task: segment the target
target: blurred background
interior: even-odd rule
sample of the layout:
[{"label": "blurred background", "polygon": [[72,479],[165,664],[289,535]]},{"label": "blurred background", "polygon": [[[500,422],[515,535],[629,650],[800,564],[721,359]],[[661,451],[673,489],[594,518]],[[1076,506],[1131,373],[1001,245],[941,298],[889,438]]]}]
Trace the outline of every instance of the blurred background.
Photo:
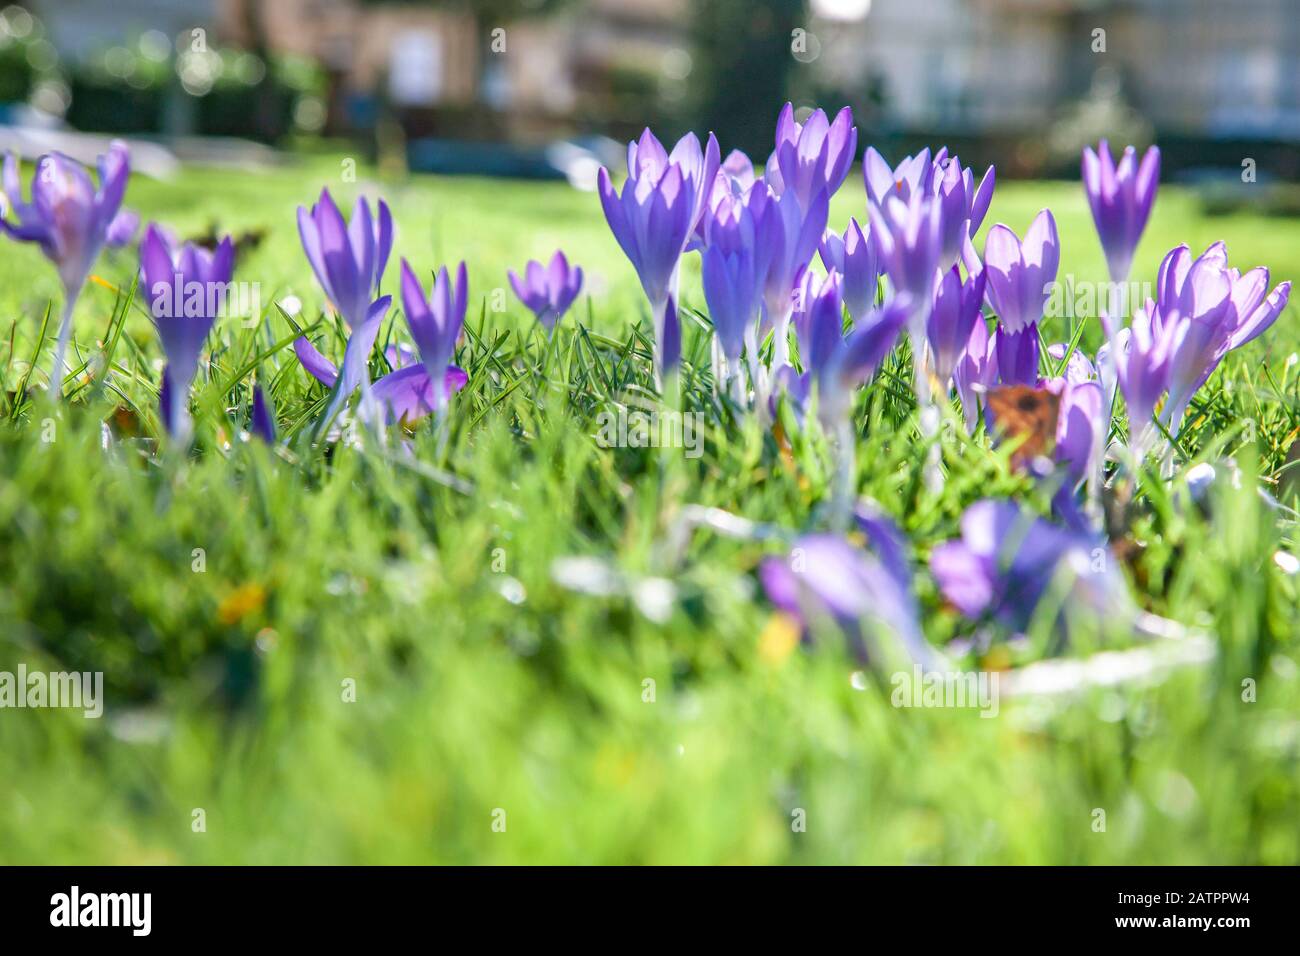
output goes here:
[{"label": "blurred background", "polygon": [[1243,161],[1251,159],[1260,179],[1300,179],[1300,23],[1295,0],[693,0],[27,0],[0,11],[0,145],[35,155],[54,144],[78,154],[76,133],[118,133],[158,144],[140,159],[143,172],[161,171],[177,159],[239,164],[276,162],[287,151],[353,151],[386,169],[567,179],[589,187],[599,163],[619,163],[620,145],[648,124],[667,137],[689,128],[716,131],[722,145],[766,158],[777,108],[788,98],[801,107],[852,105],[862,138],[893,158],[924,144],[947,143],[973,166],[997,161],[1000,178],[1076,176],[1080,145],[1103,136],[1138,145],[1158,139],[1164,151],[1166,177],[1201,183],[1241,178]]},{"label": "blurred background", "polygon": [[[853,107],[860,138],[895,160],[922,145],[949,144],[975,170],[997,163],[994,220],[1021,231],[1047,206],[1064,236],[1061,274],[1086,283],[1108,275],[1078,173],[1084,142],[1161,143],[1165,181],[1133,273],[1148,278],[1170,247],[1228,241],[1234,265],[1268,265],[1276,280],[1300,278],[1300,141],[1300,0],[30,0],[0,4],[0,146],[31,159],[52,148],[91,162],[114,134],[132,143],[129,205],[198,244],[234,237],[240,280],[260,289],[264,322],[220,329],[197,406],[212,424],[211,448],[178,473],[132,453],[162,368],[152,322],[119,300],[138,270],[133,249],[107,251],[79,306],[77,338],[94,362],[122,343],[99,390],[48,444],[27,427],[0,428],[0,666],[105,671],[108,719],[25,708],[0,718],[0,862],[1135,863],[1294,863],[1300,860],[1300,708],[1294,527],[1263,502],[1249,471],[1204,522],[1170,498],[1141,520],[1129,558],[1146,609],[1205,627],[1222,639],[1215,668],[998,722],[964,711],[918,709],[902,725],[886,694],[861,693],[837,653],[771,655],[775,620],[753,587],[762,545],[714,536],[667,560],[664,529],[686,500],[736,509],[761,522],[801,527],[819,491],[797,467],[751,466],[749,438],[693,471],[611,463],[585,429],[582,409],[621,399],[631,362],[613,358],[648,315],[640,284],[590,192],[600,163],[621,171],[625,142],[648,124],[665,140],[691,128],[766,161],[780,105]],[[417,275],[464,259],[472,275],[471,380],[448,459],[476,492],[465,496],[427,473],[346,454],[291,463],[231,438],[240,408],[226,374],[255,352],[286,429],[306,423],[321,395],[289,351],[291,316],[342,351],[293,223],[324,184],[347,209],[356,195],[384,196],[399,223],[394,259],[408,258]],[[1300,444],[1300,326],[1294,309],[1218,376],[1199,455],[1239,455],[1286,499]],[[508,332],[530,348],[534,322],[506,291],[506,270],[561,249],[586,272],[581,341],[551,379],[568,404],[534,395],[531,373],[499,372]],[[27,387],[61,283],[33,243],[0,242],[0,335],[8,339],[0,393]],[[957,507],[912,505],[914,447],[871,421],[867,494],[905,514],[921,555],[956,532]],[[623,595],[574,595],[553,570],[576,556],[631,584],[670,585],[667,619]],[[959,495],[999,495],[1014,485],[963,453]],[[928,632],[943,640],[962,631],[921,574]],[[852,174],[831,208],[837,230],[864,211],[862,178]],[[683,265],[682,311],[703,314],[698,255]],[[1002,667],[1031,648],[996,645],[979,666]],[[1242,707],[1238,681],[1267,673],[1258,702]],[[1069,314],[1043,333],[1064,342],[1089,314]],[[493,807],[511,807],[509,840],[488,828]],[[342,676],[356,675],[361,703],[339,706]],[[497,546],[510,549],[508,575],[484,571]],[[643,704],[644,675],[661,675],[659,706]],[[1114,808],[1109,836],[1092,831],[1096,807]],[[811,807],[808,832],[793,836],[789,813]],[[194,807],[206,808],[211,834],[190,830]],[[434,460],[428,429],[417,453]]]}]

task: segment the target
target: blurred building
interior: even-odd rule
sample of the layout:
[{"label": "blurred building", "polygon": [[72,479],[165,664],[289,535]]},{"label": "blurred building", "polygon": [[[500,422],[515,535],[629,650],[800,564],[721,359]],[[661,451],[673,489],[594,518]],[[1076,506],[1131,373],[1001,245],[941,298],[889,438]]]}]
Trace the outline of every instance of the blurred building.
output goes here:
[{"label": "blurred building", "polygon": [[[381,111],[389,108],[413,115],[448,113],[467,135],[502,133],[516,138],[543,137],[567,122],[595,128],[639,121],[659,102],[682,92],[689,63],[686,34],[691,0],[569,0],[552,13],[495,24],[476,14],[473,0],[387,2],[368,0],[22,0],[42,22],[67,74],[104,58],[107,50],[134,51],[143,34],[164,38],[181,55],[198,43],[213,49],[243,48],[263,57],[296,56],[320,63],[328,77],[326,132],[341,132],[372,128]],[[484,105],[497,121],[491,130],[465,129],[465,121],[481,121]]]},{"label": "blurred building", "polygon": [[[647,124],[669,131],[692,119],[689,92],[698,100],[704,70],[692,70],[690,25],[693,6],[722,0],[569,0],[551,14],[495,24],[470,0],[26,0],[65,62],[98,56],[107,69],[69,73],[73,125],[247,135],[274,142],[289,125],[336,134],[367,134],[394,115],[411,139],[538,143],[577,133],[604,132],[623,140]],[[1249,142],[1276,147],[1275,170],[1300,175],[1300,0],[808,0],[808,49],[796,50],[767,16],[774,7],[757,1],[740,12],[732,42],[791,51],[791,89],[830,107],[851,103],[865,135],[896,150],[942,139],[972,161],[998,154],[1007,173],[1039,173],[1076,160],[1078,145],[1103,135],[1136,143],[1154,137],[1171,146],[1170,166],[1229,161]],[[126,72],[104,50],[141,62],[142,38],[174,50],[180,82]],[[288,85],[276,100],[259,78],[277,57],[298,57],[324,71],[321,84],[292,86],[283,70],[271,78]],[[184,57],[196,29],[224,51],[251,50],[246,60]],[[728,75],[742,105],[755,76]],[[220,71],[247,73],[245,85],[219,83]],[[779,102],[753,105],[774,116]],[[769,70],[767,57],[746,68]]]},{"label": "blurred building", "polygon": [[378,103],[408,111],[433,110],[484,104],[506,119],[511,134],[543,133],[555,123],[586,113],[607,120],[623,90],[649,86],[649,96],[665,70],[671,79],[673,58],[686,56],[684,33],[689,0],[575,0],[548,17],[529,17],[497,25],[479,21],[462,6],[450,3],[364,3],[359,0],[216,0],[215,24],[222,39],[247,46],[256,44],[259,32],[268,48],[315,57],[337,81],[330,115],[353,125],[364,125]]},{"label": "blurred building", "polygon": [[836,86],[850,91],[874,82],[884,90],[884,117],[904,129],[932,126],[992,133],[1037,130],[1059,118],[1063,105],[1095,95],[1116,95],[1161,133],[1218,137],[1254,136],[1300,138],[1300,4],[1293,0],[881,0],[813,0],[813,8],[826,14],[816,27],[823,51],[818,64]]}]

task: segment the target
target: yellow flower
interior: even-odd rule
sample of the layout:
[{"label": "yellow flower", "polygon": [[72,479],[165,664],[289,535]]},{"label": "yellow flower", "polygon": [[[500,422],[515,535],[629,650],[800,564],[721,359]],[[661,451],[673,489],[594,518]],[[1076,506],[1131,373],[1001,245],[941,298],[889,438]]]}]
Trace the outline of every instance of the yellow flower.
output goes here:
[{"label": "yellow flower", "polygon": [[777,612],[770,617],[759,637],[758,646],[759,658],[770,665],[781,665],[799,643],[800,629],[798,622],[788,614]]},{"label": "yellow flower", "polygon": [[247,583],[234,590],[221,602],[217,612],[218,619],[222,624],[229,625],[236,623],[246,616],[260,610],[265,603],[266,593],[263,587],[256,583]]}]

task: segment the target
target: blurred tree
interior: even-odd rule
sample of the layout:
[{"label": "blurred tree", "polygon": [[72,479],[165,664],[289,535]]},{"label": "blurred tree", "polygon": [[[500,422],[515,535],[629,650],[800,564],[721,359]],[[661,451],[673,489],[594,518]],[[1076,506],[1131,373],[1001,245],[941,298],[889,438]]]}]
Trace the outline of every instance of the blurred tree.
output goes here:
[{"label": "blurred tree", "polygon": [[765,160],[772,146],[772,130],[776,115],[789,95],[790,71],[796,62],[792,49],[794,31],[808,25],[804,0],[693,0],[692,33],[694,67],[690,81],[695,94],[694,109],[701,127],[715,132],[725,153],[734,147],[744,149],[757,160]]},{"label": "blurred tree", "polygon": [[[270,70],[266,69],[254,85],[254,95],[252,101],[255,105],[249,121],[254,138],[269,142],[274,140],[279,132],[277,120],[281,107],[278,96],[274,95]],[[249,50],[265,64],[270,64],[271,52],[261,3],[256,0],[244,0],[241,7],[241,19],[245,34],[249,39]]]}]

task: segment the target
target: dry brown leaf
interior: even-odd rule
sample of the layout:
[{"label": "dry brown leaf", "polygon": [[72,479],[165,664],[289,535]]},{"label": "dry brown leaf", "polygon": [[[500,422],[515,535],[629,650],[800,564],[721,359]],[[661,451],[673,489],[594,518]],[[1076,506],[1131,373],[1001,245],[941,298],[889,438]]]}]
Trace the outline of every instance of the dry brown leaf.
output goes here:
[{"label": "dry brown leaf", "polygon": [[1059,409],[1059,396],[1048,390],[1019,385],[991,388],[987,398],[988,408],[993,417],[995,430],[1001,441],[1011,441],[1015,446],[1011,456],[1011,465],[1021,469],[1038,456],[1049,454],[1054,446]]}]

